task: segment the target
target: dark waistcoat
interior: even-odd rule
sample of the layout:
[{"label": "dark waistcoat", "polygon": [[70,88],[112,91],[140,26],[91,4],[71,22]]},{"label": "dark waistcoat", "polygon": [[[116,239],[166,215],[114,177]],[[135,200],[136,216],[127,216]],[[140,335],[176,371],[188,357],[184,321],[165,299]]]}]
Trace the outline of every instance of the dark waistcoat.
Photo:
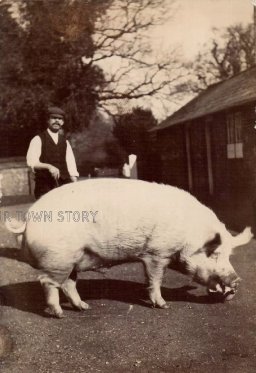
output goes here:
[{"label": "dark waistcoat", "polygon": [[[39,159],[41,163],[47,163],[52,165],[56,167],[60,170],[60,176],[62,179],[66,179],[70,177],[67,167],[66,160],[66,155],[67,145],[65,136],[61,134],[58,135],[58,142],[56,145],[47,130],[38,135],[41,139],[42,145],[41,155]],[[52,178],[48,170],[36,170],[36,177],[43,178]]]}]

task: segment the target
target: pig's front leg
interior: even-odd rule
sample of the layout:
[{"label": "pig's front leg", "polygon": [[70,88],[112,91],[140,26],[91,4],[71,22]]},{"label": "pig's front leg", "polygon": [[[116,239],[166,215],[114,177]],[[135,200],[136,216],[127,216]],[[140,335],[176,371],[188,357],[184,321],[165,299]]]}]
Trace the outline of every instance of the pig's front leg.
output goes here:
[{"label": "pig's front leg", "polygon": [[153,305],[162,308],[168,308],[168,305],[162,297],[161,292],[161,286],[165,268],[166,268],[169,263],[169,259],[160,258],[154,255],[148,254],[142,258],[145,268],[146,275],[148,280],[149,287],[148,287],[150,299]]},{"label": "pig's front leg", "polygon": [[56,282],[51,279],[48,275],[44,275],[40,277],[40,282],[44,290],[45,296],[46,298],[46,302],[49,308],[53,315],[59,318],[63,318],[63,311],[60,305],[59,294],[59,289],[60,285]]},{"label": "pig's front leg", "polygon": [[74,307],[80,310],[84,310],[89,309],[89,305],[83,301],[81,299],[78,293],[76,286],[77,277],[77,273],[74,269],[71,274],[67,280],[65,280],[61,287],[63,291],[67,298]]}]

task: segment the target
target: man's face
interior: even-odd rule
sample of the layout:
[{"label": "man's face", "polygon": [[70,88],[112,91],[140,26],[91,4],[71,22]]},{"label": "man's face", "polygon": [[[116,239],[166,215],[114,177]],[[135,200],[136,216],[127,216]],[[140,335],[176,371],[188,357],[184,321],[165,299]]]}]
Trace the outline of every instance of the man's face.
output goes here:
[{"label": "man's face", "polygon": [[64,119],[62,117],[56,116],[53,114],[51,115],[50,116],[48,122],[48,128],[53,132],[57,133],[63,125],[64,123]]}]

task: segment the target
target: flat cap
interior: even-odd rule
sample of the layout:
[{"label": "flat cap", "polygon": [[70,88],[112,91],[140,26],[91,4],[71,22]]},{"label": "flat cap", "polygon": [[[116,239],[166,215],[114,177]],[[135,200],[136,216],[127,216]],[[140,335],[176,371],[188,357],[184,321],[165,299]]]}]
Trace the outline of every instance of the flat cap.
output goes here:
[{"label": "flat cap", "polygon": [[64,118],[65,117],[65,113],[61,108],[54,106],[50,106],[47,111],[48,111],[49,116],[53,115],[60,118]]}]

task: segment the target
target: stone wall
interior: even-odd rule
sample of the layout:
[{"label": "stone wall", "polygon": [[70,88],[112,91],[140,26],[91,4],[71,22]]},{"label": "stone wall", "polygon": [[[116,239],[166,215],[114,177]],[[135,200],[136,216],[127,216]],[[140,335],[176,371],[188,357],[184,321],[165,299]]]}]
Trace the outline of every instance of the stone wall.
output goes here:
[{"label": "stone wall", "polygon": [[23,157],[19,157],[17,158],[8,158],[0,160],[0,168],[1,182],[2,196],[16,196],[31,195],[33,192],[33,181],[29,170]]}]

